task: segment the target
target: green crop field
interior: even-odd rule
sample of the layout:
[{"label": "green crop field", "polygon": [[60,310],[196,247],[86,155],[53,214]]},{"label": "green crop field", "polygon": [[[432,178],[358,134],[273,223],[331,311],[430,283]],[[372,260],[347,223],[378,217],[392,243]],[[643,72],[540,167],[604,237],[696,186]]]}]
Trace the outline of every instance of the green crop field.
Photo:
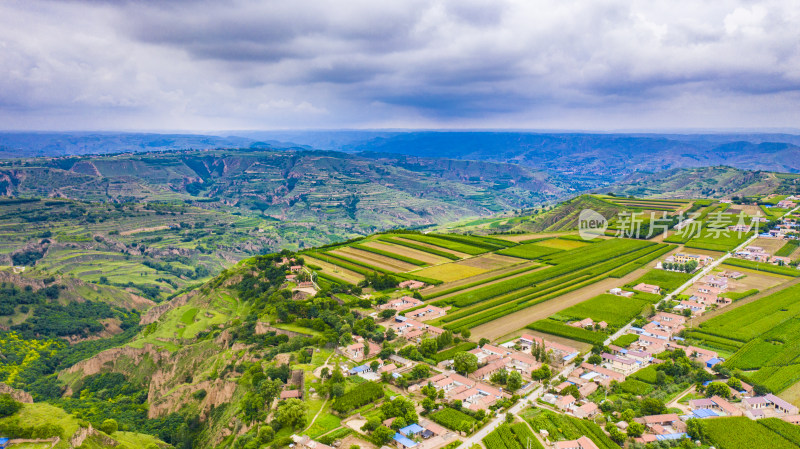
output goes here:
[{"label": "green crop field", "polygon": [[418,244],[401,239],[407,235],[403,234],[401,235],[383,235],[378,237],[378,240],[397,245],[403,246],[420,251],[446,258],[452,260],[460,260],[460,257],[450,252],[440,250],[426,246]]},{"label": "green crop field", "polygon": [[724,265],[749,269],[762,272],[794,277],[800,277],[800,270],[789,266],[779,266],[766,263],[734,258],[728,258],[722,263]]},{"label": "green crop field", "polygon": [[[800,292],[800,285],[795,285],[715,317],[701,325],[699,329],[688,334],[689,339],[707,339],[709,347],[715,345],[733,347],[737,350],[724,364],[731,369],[758,370],[747,374],[748,379],[754,383],[766,387],[775,392],[781,392],[800,380],[800,310],[800,303],[796,300]],[[734,344],[740,345],[737,349]]]},{"label": "green crop field", "polygon": [[546,319],[537,321],[527,326],[530,329],[566,338],[596,345],[602,344],[607,337],[607,334],[599,331],[591,331],[581,328],[573,327],[551,319]]},{"label": "green crop field", "polygon": [[449,407],[446,407],[430,414],[429,418],[433,421],[451,430],[460,431],[464,423],[470,426],[470,427],[476,423],[476,420],[470,416],[464,413]]},{"label": "green crop field", "polygon": [[796,448],[796,445],[758,422],[745,417],[724,417],[722,418],[701,420],[701,425],[707,438],[716,447],[720,449],[785,449]]},{"label": "green crop field", "polygon": [[447,249],[471,255],[475,255],[482,254],[489,251],[489,248],[476,246],[458,241],[431,235],[411,234],[402,234],[403,238],[425,243]]},{"label": "green crop field", "polygon": [[770,330],[784,322],[800,314],[800,303],[796,300],[800,292],[800,285],[795,285],[715,317],[700,325],[703,332],[736,340],[746,342]]},{"label": "green crop field", "polygon": [[620,447],[610,439],[597,424],[593,422],[555,413],[547,410],[531,408],[521,412],[521,417],[529,422],[534,432],[547,431],[550,439],[554,441],[573,440],[585,435],[589,438],[601,449],[617,449]]},{"label": "green crop field", "polygon": [[648,302],[633,298],[629,298],[608,294],[603,294],[563,310],[557,314],[559,319],[570,320],[580,320],[588,317],[597,322],[604,321],[614,327],[620,327],[624,325],[640,314]]},{"label": "green crop field", "polygon": [[498,254],[529,259],[537,259],[563,250],[562,249],[543,246],[537,243],[526,243],[514,247],[505,249],[497,252]]},{"label": "green crop field", "polygon": [[794,239],[796,240],[790,240],[782,246],[779,250],[775,252],[775,256],[787,257],[791,255],[800,245],[800,240]]},{"label": "green crop field", "polygon": [[609,273],[623,265],[662,248],[661,244],[647,242],[613,239],[590,245],[595,251],[586,251],[586,247],[564,252],[565,253],[581,253],[570,261],[558,260],[558,265],[472,290],[437,301],[433,304],[442,306],[451,305],[458,309],[453,311],[439,321],[449,323],[444,327],[454,331],[466,328],[474,327],[589,285],[607,277]]},{"label": "green crop field", "polygon": [[641,277],[632,282],[626,284],[626,287],[631,287],[641,283],[656,285],[660,286],[665,292],[671,292],[685,283],[692,278],[693,274],[653,269],[649,271]]}]

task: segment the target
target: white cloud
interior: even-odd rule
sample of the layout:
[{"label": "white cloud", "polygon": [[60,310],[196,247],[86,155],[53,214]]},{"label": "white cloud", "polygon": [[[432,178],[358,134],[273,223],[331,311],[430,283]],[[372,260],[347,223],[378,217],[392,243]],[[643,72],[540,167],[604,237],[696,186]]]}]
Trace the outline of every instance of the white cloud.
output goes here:
[{"label": "white cloud", "polygon": [[12,0],[0,3],[0,121],[8,128],[178,128],[197,129],[413,126],[636,128],[725,126],[730,127],[797,126],[800,83],[800,5],[792,0],[751,2],[724,0],[716,2],[597,0],[569,2],[549,0],[329,1],[320,0],[219,2],[208,0],[162,2]]}]

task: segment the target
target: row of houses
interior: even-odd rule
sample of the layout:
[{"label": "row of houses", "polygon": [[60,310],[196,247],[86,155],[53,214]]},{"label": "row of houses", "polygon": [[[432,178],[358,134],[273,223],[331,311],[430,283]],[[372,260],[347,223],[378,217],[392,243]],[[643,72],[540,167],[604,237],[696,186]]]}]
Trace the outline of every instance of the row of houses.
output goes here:
[{"label": "row of houses", "polygon": [[756,262],[769,263],[776,265],[789,265],[791,258],[771,255],[761,247],[752,245],[738,251],[734,255],[735,257]]},{"label": "row of houses", "polygon": [[517,371],[524,377],[530,378],[532,372],[540,368],[543,365],[531,355],[526,353],[508,348],[485,344],[484,346],[468,351],[476,356],[481,367],[469,375],[478,380],[490,380],[492,375],[500,370],[513,371]]},{"label": "row of houses", "polygon": [[612,353],[603,355],[604,365],[626,376],[650,364],[661,363],[653,356],[665,351],[681,349],[691,358],[700,362],[710,368],[715,365],[722,362],[715,351],[705,349],[692,346],[684,346],[678,343],[676,337],[685,327],[686,317],[672,313],[662,311],[654,315],[645,326],[640,328],[632,327],[628,332],[637,334],[639,338],[627,348],[623,348],[613,345],[608,345]]},{"label": "row of houses", "polygon": [[[679,440],[688,437],[686,432],[687,428],[685,422],[682,421],[681,417],[673,413],[672,414],[650,415],[634,419],[634,421],[643,425],[645,430],[641,437],[634,439],[638,443],[642,443],[646,444],[660,441]],[[627,428],[627,423],[621,427]],[[622,421],[618,426],[623,423]]]},{"label": "row of houses", "polygon": [[431,384],[438,390],[444,391],[445,398],[451,401],[461,400],[463,406],[474,411],[487,409],[501,399],[511,397],[508,393],[504,392],[500,389],[480,381],[468,378],[451,371],[448,371],[429,378],[426,382],[410,387],[409,391],[415,391],[419,389],[421,385]]},{"label": "row of houses", "polygon": [[713,396],[709,398],[695,399],[688,402],[691,413],[688,417],[703,419],[728,416],[746,416],[752,419],[759,419],[773,417],[779,417],[791,422],[800,422],[800,410],[796,406],[772,394],[762,396],[752,397],[745,397],[738,403],[733,403],[718,396]]}]

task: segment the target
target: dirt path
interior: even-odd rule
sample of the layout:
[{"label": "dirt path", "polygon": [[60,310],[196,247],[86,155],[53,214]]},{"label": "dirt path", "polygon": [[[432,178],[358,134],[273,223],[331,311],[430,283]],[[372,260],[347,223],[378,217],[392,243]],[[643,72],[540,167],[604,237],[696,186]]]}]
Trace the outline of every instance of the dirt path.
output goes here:
[{"label": "dirt path", "polygon": [[776,292],[797,284],[800,283],[800,277],[789,280],[789,281],[767,289],[751,296],[735,302],[728,306],[720,308],[689,320],[688,325],[689,328],[698,326],[702,323],[722,314],[770,295]]},{"label": "dirt path", "polygon": [[684,413],[690,413],[688,406],[679,403],[680,399],[691,393],[695,392],[695,387],[693,384],[692,386],[677,396],[665,406],[668,408],[677,408]]},{"label": "dirt path", "polygon": [[[329,399],[327,397],[318,411],[310,422],[306,429],[304,429],[304,432],[309,430],[313,425],[318,417],[322,412],[325,408]],[[331,353],[324,363],[320,368],[328,366],[328,363],[333,355],[333,353]]]},{"label": "dirt path", "polygon": [[509,336],[519,329],[535,321],[546,318],[566,308],[606,292],[611,288],[619,287],[640,277],[650,269],[650,262],[646,267],[640,268],[622,278],[608,278],[579,289],[525,309],[502,317],[498,319],[471,329],[472,335],[478,338],[487,338],[493,341]]}]

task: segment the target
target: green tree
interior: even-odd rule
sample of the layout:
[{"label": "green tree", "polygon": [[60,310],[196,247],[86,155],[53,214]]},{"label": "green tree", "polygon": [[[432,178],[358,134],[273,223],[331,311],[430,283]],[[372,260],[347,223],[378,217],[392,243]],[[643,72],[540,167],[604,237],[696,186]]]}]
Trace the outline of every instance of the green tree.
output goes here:
[{"label": "green tree", "polygon": [[667,409],[664,403],[660,399],[656,398],[644,398],[641,402],[641,413],[644,415],[655,415],[667,413]]},{"label": "green tree", "polygon": [[420,344],[418,350],[424,357],[429,358],[433,356],[439,349],[437,341],[433,339],[424,339]]},{"label": "green tree", "polygon": [[435,401],[428,397],[424,398],[421,404],[424,409],[428,412],[432,411],[436,406],[436,405]]},{"label": "green tree", "polygon": [[627,430],[627,435],[632,438],[639,437],[643,434],[644,430],[644,425],[638,422],[634,421],[629,424]]},{"label": "green tree", "polygon": [[106,419],[101,423],[100,428],[101,431],[109,435],[111,435],[117,431],[119,427],[117,421],[113,419]]},{"label": "green tree", "polygon": [[516,371],[512,371],[508,376],[507,385],[511,391],[515,391],[521,388],[523,381],[520,373]]},{"label": "green tree", "polygon": [[307,404],[299,399],[288,399],[278,406],[277,410],[275,412],[275,420],[284,427],[296,428],[305,426],[306,422]]},{"label": "green tree", "polygon": [[727,385],[737,391],[742,391],[743,387],[741,382],[738,378],[734,377],[732,377],[727,381]]},{"label": "green tree", "polygon": [[568,386],[561,390],[560,394],[566,396],[566,395],[570,395],[577,399],[580,399],[581,395],[580,394],[579,389],[576,385],[572,384]]},{"label": "green tree", "polygon": [[477,371],[478,363],[477,357],[473,354],[466,352],[458,352],[454,357],[454,369],[460,374],[465,375],[474,372],[476,369]]},{"label": "green tree", "polygon": [[376,429],[373,432],[372,436],[375,442],[379,445],[383,445],[389,442],[393,437],[395,433],[394,431],[385,426],[381,425]]},{"label": "green tree", "polygon": [[478,345],[481,347],[482,347],[487,344],[490,343],[490,340],[486,338],[481,338],[479,341]]},{"label": "green tree", "polygon": [[587,360],[587,362],[593,365],[600,365],[602,362],[602,358],[601,356],[597,354],[592,354]]},{"label": "green tree", "polygon": [[22,408],[22,404],[12,398],[10,394],[0,394],[0,418],[6,417],[12,415],[16,413]]},{"label": "green tree", "polygon": [[508,372],[504,369],[500,369],[492,374],[490,380],[494,383],[505,385],[508,379]]},{"label": "green tree", "polygon": [[461,336],[466,340],[468,340],[471,336],[471,331],[468,329],[463,329],[461,332]]},{"label": "green tree", "polygon": [[706,387],[705,393],[707,397],[718,396],[724,398],[730,397],[730,388],[725,384],[721,382],[713,382]]}]

